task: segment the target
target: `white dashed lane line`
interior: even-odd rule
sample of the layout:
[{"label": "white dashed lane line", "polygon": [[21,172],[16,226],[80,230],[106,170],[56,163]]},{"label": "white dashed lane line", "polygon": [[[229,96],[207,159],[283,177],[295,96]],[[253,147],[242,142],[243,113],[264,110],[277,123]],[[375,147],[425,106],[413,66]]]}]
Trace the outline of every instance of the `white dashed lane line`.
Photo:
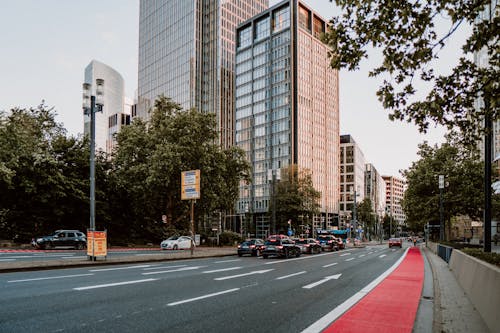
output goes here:
[{"label": "white dashed lane line", "polygon": [[306,273],[308,272],[306,271],[303,271],[295,273],[288,275],[279,277],[274,280],[280,280],[288,278],[299,275]]}]

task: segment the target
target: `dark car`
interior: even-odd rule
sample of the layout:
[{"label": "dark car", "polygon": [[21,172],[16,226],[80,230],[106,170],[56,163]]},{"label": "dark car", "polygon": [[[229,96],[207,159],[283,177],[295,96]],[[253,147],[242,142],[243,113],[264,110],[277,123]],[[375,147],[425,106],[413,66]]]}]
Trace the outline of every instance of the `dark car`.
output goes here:
[{"label": "dark car", "polygon": [[390,248],[394,246],[396,246],[402,248],[402,242],[401,238],[390,238],[388,243],[389,247]]},{"label": "dark car", "polygon": [[298,257],[301,255],[301,251],[300,247],[296,245],[292,239],[288,238],[269,238],[265,243],[264,247],[261,252],[264,259],[266,259],[270,256],[274,256],[287,258],[292,257]]},{"label": "dark car", "polygon": [[330,251],[334,251],[338,250],[338,244],[335,236],[329,235],[319,235],[317,238],[323,251],[329,250]]},{"label": "dark car", "polygon": [[264,241],[261,239],[256,239],[248,239],[240,243],[238,246],[237,252],[240,257],[247,254],[253,256],[260,256],[261,252],[261,248],[262,249],[264,245]]},{"label": "dark car", "polygon": [[316,254],[321,252],[322,250],[321,246],[318,241],[312,238],[300,238],[294,240],[296,245],[300,247],[302,253],[311,254]]},{"label": "dark car", "polygon": [[58,247],[70,248],[74,248],[80,250],[86,248],[87,242],[86,235],[82,232],[78,230],[56,230],[52,235],[39,237],[32,240],[32,246],[39,249],[50,249]]}]

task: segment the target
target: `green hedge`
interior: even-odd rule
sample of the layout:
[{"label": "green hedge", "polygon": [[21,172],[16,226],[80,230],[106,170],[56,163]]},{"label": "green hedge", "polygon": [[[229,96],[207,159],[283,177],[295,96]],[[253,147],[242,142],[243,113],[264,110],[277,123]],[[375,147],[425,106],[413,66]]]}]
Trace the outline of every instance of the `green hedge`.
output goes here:
[{"label": "green hedge", "polygon": [[461,251],[471,256],[472,256],[489,263],[500,267],[500,255],[499,253],[491,252],[492,253],[485,252],[481,249],[473,248],[463,248],[465,249],[461,249]]}]

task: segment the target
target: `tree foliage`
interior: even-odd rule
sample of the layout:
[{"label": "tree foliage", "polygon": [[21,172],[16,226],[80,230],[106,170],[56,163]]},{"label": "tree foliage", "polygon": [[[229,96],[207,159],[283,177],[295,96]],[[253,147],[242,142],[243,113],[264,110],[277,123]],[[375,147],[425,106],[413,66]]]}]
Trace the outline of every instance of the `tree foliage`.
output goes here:
[{"label": "tree foliage", "polygon": [[0,112],[0,232],[3,238],[25,241],[37,234],[42,234],[63,228],[85,229],[88,222],[89,155],[88,150],[88,140],[66,137],[64,128],[55,121],[55,111],[42,103],[39,107],[27,109],[15,108],[7,112]]},{"label": "tree foliage", "polygon": [[444,175],[446,187],[443,191],[444,213],[444,219],[449,227],[452,216],[467,215],[473,218],[481,217],[481,208],[484,197],[483,188],[483,163],[479,161],[476,151],[467,148],[454,141],[452,136],[447,136],[447,142],[439,146],[431,146],[426,143],[419,145],[419,152],[420,160],[413,162],[412,166],[403,172],[407,182],[407,187],[402,204],[410,230],[422,231],[426,223],[440,225],[440,191],[438,185],[438,175]]},{"label": "tree foliage", "polygon": [[275,204],[276,220],[276,231],[283,231],[288,228],[287,221],[292,220],[292,226],[297,229],[300,216],[303,219],[312,221],[312,217],[319,213],[320,206],[318,201],[321,197],[321,193],[314,188],[310,171],[305,169],[299,170],[298,165],[293,165],[281,169],[281,180],[275,185],[274,202],[271,200],[268,213],[272,214]]},{"label": "tree foliage", "polygon": [[[354,70],[358,68],[363,59],[368,58],[368,49],[381,50],[383,58],[381,63],[371,69],[369,76],[384,78],[377,94],[384,107],[390,111],[389,118],[414,122],[424,133],[428,128],[431,121],[451,128],[457,128],[463,135],[461,140],[474,139],[485,113],[489,111],[493,119],[499,119],[499,99],[500,55],[499,48],[500,16],[495,14],[496,8],[492,8],[493,15],[479,15],[485,11],[489,11],[491,0],[468,0],[462,1],[442,0],[420,1],[389,1],[373,0],[367,1],[345,0],[335,0],[341,14],[332,18],[330,26],[324,36],[324,41],[332,48],[330,53],[332,68]],[[450,37],[463,25],[473,25],[472,33],[462,47],[463,55],[449,74],[439,73],[435,65],[435,60],[439,58],[442,50],[450,43]],[[485,49],[489,57],[488,65],[479,67],[471,60],[474,53]],[[426,96],[421,100],[417,99],[416,79],[426,82],[431,86]],[[449,27],[444,33],[438,29],[437,20],[448,19]],[[474,103],[478,97],[482,97],[484,102],[479,112],[474,109]]]},{"label": "tree foliage", "polygon": [[167,215],[168,224],[176,230],[189,231],[190,211],[189,201],[181,201],[181,171],[201,169],[201,199],[196,201],[196,214],[198,218],[217,210],[231,210],[237,197],[239,181],[243,179],[248,180],[249,166],[244,157],[244,153],[238,148],[223,150],[217,145],[217,134],[214,114],[202,113],[192,110],[184,110],[168,98],[161,96],[156,100],[149,124],[137,118],[131,125],[124,128],[117,136],[118,148],[113,157],[113,182],[117,189],[115,195],[120,195],[117,199],[127,203],[127,208],[114,213],[121,215],[121,226],[127,221],[135,221],[130,230],[131,234],[141,238],[156,233],[162,227],[159,223],[163,214]]}]

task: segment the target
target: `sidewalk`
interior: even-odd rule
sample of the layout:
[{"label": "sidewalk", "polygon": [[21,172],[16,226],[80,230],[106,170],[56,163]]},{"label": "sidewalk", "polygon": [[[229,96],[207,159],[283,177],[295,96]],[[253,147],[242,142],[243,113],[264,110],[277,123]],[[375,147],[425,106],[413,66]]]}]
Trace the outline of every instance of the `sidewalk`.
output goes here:
[{"label": "sidewalk", "polygon": [[469,300],[445,261],[424,246],[420,247],[428,260],[432,270],[434,290],[434,316],[433,333],[486,333],[490,331],[479,314]]}]

